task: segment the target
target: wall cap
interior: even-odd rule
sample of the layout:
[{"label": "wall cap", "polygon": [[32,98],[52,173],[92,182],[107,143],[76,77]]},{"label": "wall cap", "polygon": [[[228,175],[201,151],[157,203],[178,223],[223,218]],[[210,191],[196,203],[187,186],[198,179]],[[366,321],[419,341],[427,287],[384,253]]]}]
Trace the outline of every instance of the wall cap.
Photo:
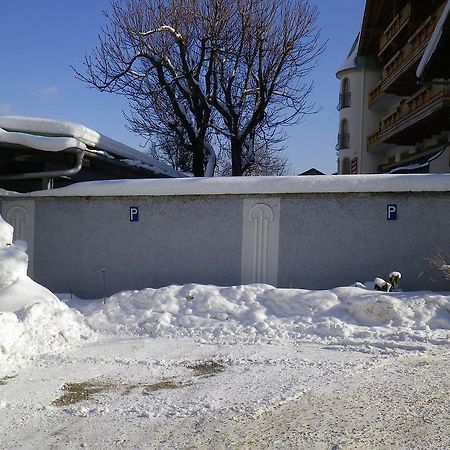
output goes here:
[{"label": "wall cap", "polygon": [[21,194],[0,189],[0,197],[28,198],[51,197],[80,197],[91,196],[95,197],[148,196],[224,195],[271,194],[324,193],[368,193],[391,192],[450,192],[450,174],[377,174],[375,175],[340,175],[306,176],[258,177],[231,177],[209,178],[163,179],[109,180],[77,183],[63,188],[33,192]]}]

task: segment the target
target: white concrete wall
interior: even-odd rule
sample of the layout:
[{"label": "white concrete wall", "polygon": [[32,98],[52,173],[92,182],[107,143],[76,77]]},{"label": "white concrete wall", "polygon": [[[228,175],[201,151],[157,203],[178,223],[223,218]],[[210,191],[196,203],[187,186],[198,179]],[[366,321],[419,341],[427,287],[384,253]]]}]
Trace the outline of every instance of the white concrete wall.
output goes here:
[{"label": "white concrete wall", "polygon": [[[72,292],[83,298],[101,297],[103,293],[103,270],[106,276],[106,294],[124,290],[193,282],[222,285],[260,282],[282,287],[324,289],[387,276],[391,270],[403,272],[402,288],[413,290],[424,289],[449,290],[449,283],[430,270],[427,260],[438,252],[450,250],[450,194],[448,177],[433,179],[435,188],[428,190],[430,178],[425,175],[376,178],[350,177],[298,177],[300,185],[308,184],[310,192],[294,192],[289,186],[283,194],[283,179],[278,191],[249,193],[249,189],[233,194],[141,195],[63,196],[14,196],[0,197],[0,209],[4,217],[18,208],[25,208],[30,220],[21,223],[21,236],[33,242],[31,256],[35,279],[55,292]],[[328,184],[333,191],[334,179],[339,185],[343,179],[355,182],[356,192],[326,192]],[[387,220],[387,207],[390,203],[398,206],[397,220]],[[358,187],[368,179],[372,186],[379,186],[379,192],[369,192]],[[130,207],[139,207],[140,222],[130,222]],[[397,190],[398,180],[419,181],[416,189],[407,184]]]}]

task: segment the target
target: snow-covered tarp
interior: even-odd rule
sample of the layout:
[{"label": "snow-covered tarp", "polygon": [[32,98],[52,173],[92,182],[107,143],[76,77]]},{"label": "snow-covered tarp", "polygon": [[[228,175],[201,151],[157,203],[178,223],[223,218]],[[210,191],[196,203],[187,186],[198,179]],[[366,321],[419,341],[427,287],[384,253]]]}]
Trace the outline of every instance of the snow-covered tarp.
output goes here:
[{"label": "snow-covered tarp", "polygon": [[[45,150],[45,148],[36,147],[39,137],[41,137],[41,144],[49,145],[50,149],[63,143],[57,139],[65,138],[72,138],[71,145],[78,141],[82,145],[95,150],[102,150],[115,155],[123,159],[130,159],[139,161],[148,166],[155,172],[173,177],[184,177],[185,175],[149,156],[128,146],[99,133],[82,125],[73,123],[66,121],[60,121],[48,119],[17,116],[0,116],[0,126],[6,138],[12,139],[12,135],[17,139],[17,135],[21,134],[19,143],[26,145],[29,141],[31,147]],[[51,144],[52,139],[56,139],[55,144]],[[0,143],[1,139],[2,134],[0,134]]]},{"label": "snow-covered tarp", "polygon": [[[376,175],[296,176],[270,177],[234,177],[200,178],[132,180],[109,180],[78,183],[64,188],[34,192],[22,195],[35,197],[56,196],[64,197],[79,196],[109,196],[150,195],[159,196],[182,195],[273,194],[318,193],[364,193],[397,192],[445,192],[450,191],[450,174],[382,174]],[[0,196],[5,195],[5,191],[0,191]]]}]

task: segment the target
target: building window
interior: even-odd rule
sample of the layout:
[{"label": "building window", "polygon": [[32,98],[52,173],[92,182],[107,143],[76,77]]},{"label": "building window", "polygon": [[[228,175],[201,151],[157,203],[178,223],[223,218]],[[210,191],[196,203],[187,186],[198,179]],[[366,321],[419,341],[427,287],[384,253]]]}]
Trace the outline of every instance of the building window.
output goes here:
[{"label": "building window", "polygon": [[348,131],[349,127],[348,125],[348,121],[344,118],[341,122],[340,127],[340,131],[338,135],[338,141],[336,146],[336,150],[347,149],[349,148],[350,140],[350,135]]},{"label": "building window", "polygon": [[350,174],[351,168],[351,166],[350,159],[346,157],[346,158],[343,159],[341,163],[341,174],[346,175]]},{"label": "building window", "polygon": [[341,83],[341,90],[339,96],[339,103],[337,107],[338,110],[340,110],[351,106],[351,100],[350,83],[348,78],[344,78]]}]

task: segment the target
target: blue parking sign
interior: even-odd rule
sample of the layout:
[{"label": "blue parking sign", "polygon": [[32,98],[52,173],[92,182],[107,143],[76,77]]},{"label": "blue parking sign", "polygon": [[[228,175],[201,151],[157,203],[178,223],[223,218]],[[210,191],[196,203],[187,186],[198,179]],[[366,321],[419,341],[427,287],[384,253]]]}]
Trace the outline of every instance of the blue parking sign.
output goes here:
[{"label": "blue parking sign", "polygon": [[397,220],[397,205],[395,204],[388,204],[387,207],[387,220]]},{"label": "blue parking sign", "polygon": [[138,207],[130,207],[130,222],[138,222],[139,220],[139,211]]}]

